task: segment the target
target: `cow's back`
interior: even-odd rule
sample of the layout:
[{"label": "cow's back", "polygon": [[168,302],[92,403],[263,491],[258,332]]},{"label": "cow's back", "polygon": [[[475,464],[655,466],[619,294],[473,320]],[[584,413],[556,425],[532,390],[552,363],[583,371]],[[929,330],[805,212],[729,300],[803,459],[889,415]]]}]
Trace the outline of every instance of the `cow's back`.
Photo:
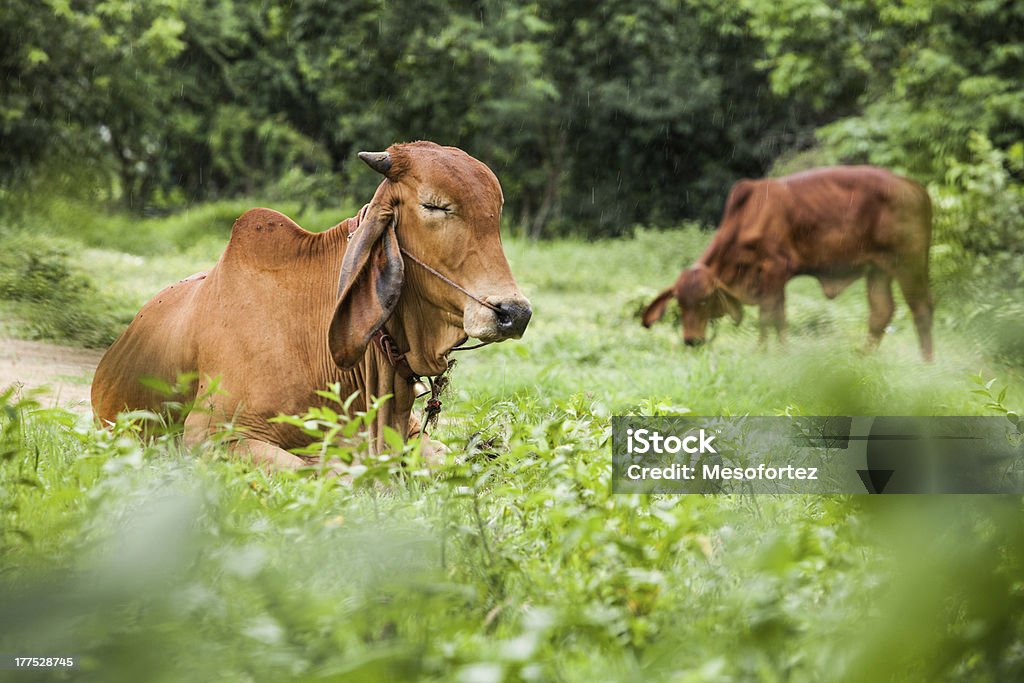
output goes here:
[{"label": "cow's back", "polygon": [[165,288],[142,307],[128,327],[103,356],[96,370],[92,385],[92,403],[94,414],[104,423],[113,422],[120,411],[144,409],[158,411],[164,402],[194,399],[194,391],[189,395],[169,396],[143,384],[141,380],[148,377],[157,378],[173,386],[180,373],[196,372],[195,351],[191,326],[195,300],[200,296],[207,277],[206,273],[199,273]]},{"label": "cow's back", "polygon": [[926,257],[931,234],[931,204],[926,190],[917,182],[880,168],[869,166],[841,166],[814,170],[781,178],[776,181],[785,187],[787,196],[784,209],[788,234],[805,267],[811,268],[842,264],[853,266],[880,261],[901,261]]}]

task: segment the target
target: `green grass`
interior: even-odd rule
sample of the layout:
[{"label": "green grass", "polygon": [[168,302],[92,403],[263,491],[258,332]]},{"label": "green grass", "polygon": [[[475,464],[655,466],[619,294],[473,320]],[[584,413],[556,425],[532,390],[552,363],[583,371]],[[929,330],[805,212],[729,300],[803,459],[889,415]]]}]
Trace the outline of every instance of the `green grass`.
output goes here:
[{"label": "green grass", "polygon": [[[612,414],[984,414],[990,411],[970,377],[994,378],[1007,406],[1024,406],[1022,370],[967,312],[980,306],[968,288],[939,302],[936,329],[937,363],[923,364],[904,305],[878,353],[865,354],[866,303],[862,284],[828,303],[812,280],[795,280],[788,289],[791,343],[758,348],[753,309],[739,328],[724,322],[712,347],[697,352],[683,347],[674,313],[650,331],[639,326],[639,309],[699,253],[708,235],[688,229],[607,242],[506,243],[509,260],[536,313],[524,339],[462,354],[436,436],[452,448],[450,463],[433,472],[420,468],[413,452],[403,473],[364,478],[353,486],[287,473],[269,476],[217,455],[185,453],[173,437],[143,446],[127,432],[101,432],[71,415],[7,396],[0,411],[0,652],[68,653],[83,658],[75,680],[624,681],[1014,680],[1024,673],[1020,631],[1024,522],[1018,497],[871,499],[843,497],[611,496],[609,418]],[[51,229],[74,247],[61,258],[107,303],[99,312],[131,311],[165,284],[212,265],[227,233],[221,221],[204,232],[194,216],[128,223],[100,218],[76,238],[66,226]],[[231,220],[244,206],[197,209],[206,221]],[[21,311],[30,323],[38,308]]]}]

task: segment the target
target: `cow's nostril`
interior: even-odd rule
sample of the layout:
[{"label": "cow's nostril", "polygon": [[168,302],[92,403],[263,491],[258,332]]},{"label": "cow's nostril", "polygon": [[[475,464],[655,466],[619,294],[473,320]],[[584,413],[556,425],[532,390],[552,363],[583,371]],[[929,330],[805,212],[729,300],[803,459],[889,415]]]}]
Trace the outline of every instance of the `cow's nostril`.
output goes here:
[{"label": "cow's nostril", "polygon": [[499,332],[506,337],[518,337],[523,334],[532,316],[532,310],[527,306],[517,303],[497,303],[496,322]]},{"label": "cow's nostril", "polygon": [[685,344],[690,347],[695,347],[703,345],[705,340],[700,338],[688,338],[684,340]]}]

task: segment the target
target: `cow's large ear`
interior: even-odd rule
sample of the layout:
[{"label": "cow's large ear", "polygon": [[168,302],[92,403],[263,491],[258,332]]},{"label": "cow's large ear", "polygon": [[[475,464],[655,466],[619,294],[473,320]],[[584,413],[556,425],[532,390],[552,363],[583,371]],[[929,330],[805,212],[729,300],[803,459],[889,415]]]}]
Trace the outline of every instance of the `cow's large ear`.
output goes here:
[{"label": "cow's large ear", "polygon": [[338,301],[330,324],[328,344],[333,358],[339,367],[350,368],[360,361],[371,338],[391,316],[400,296],[404,275],[404,266],[395,229],[395,214],[379,194],[366,210],[366,216],[353,235],[344,256],[339,280]]},{"label": "cow's large ear", "polygon": [[642,314],[642,322],[643,326],[648,328],[663,317],[667,304],[673,293],[673,288],[670,287],[658,294],[654,301],[646,307]]}]

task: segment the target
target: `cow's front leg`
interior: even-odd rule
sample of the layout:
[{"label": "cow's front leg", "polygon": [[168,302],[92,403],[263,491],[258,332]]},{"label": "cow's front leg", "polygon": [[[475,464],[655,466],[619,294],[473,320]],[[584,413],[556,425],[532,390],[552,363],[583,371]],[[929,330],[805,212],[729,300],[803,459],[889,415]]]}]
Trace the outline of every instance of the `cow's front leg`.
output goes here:
[{"label": "cow's front leg", "polygon": [[[231,440],[227,448],[231,455],[252,463],[269,471],[281,469],[297,469],[309,464],[301,458],[271,443],[254,438],[245,437]],[[219,425],[225,422],[223,411],[213,404],[194,408],[189,414],[184,423],[184,445],[189,448],[195,448],[210,440],[210,437],[220,430]]]},{"label": "cow's front leg", "polygon": [[767,343],[769,327],[770,328],[772,323],[767,305],[762,303],[759,309],[759,318],[758,322],[759,326],[759,346],[764,347]]},{"label": "cow's front leg", "polygon": [[270,473],[282,470],[296,470],[303,467],[317,467],[322,475],[329,479],[335,479],[346,485],[351,484],[352,479],[347,466],[335,459],[324,464],[319,458],[305,460],[271,443],[252,438],[235,441],[229,447],[229,453],[236,457],[253,464]]},{"label": "cow's front leg", "polygon": [[294,470],[308,465],[307,461],[271,443],[250,438],[246,438],[232,442],[228,449],[232,455],[256,465],[270,472],[277,470],[288,469]]},{"label": "cow's front leg", "polygon": [[446,445],[439,441],[430,438],[428,434],[422,430],[422,425],[420,419],[414,415],[410,417],[408,439],[420,438],[421,442],[421,448],[420,453],[425,463],[430,467],[435,467],[443,464],[446,455],[451,451]]},{"label": "cow's front leg", "polygon": [[759,339],[761,346],[767,342],[768,330],[773,327],[781,344],[786,342],[786,324],[784,304],[784,296],[780,296],[764,301],[760,304],[759,321]]}]

